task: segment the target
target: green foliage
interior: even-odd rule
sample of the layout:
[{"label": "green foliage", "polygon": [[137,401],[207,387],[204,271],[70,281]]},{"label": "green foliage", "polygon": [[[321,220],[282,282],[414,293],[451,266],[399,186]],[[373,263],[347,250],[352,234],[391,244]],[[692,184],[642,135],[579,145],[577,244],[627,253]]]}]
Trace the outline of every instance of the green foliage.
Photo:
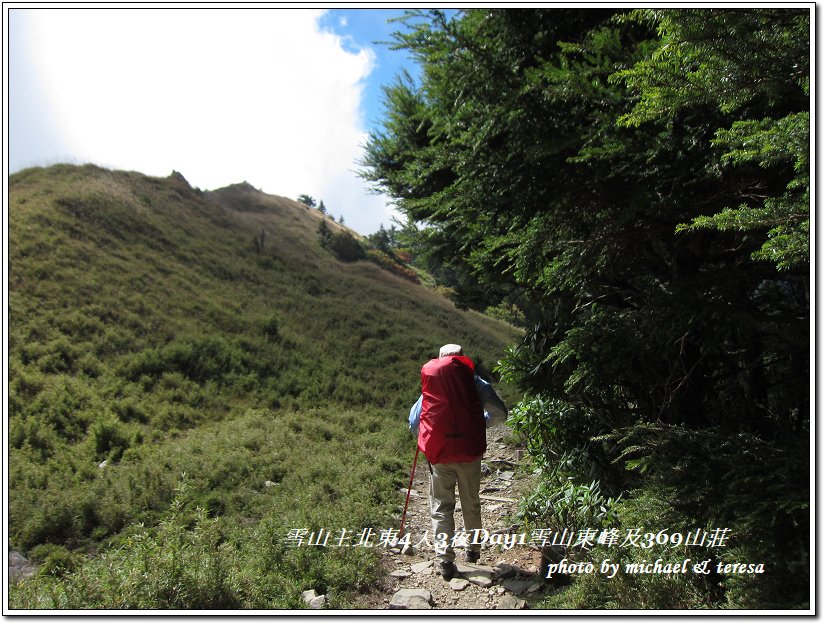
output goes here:
[{"label": "green foliage", "polygon": [[315,199],[311,196],[304,194],[298,195],[297,201],[305,205],[310,208],[314,208],[317,204]]},{"label": "green foliage", "polygon": [[[694,562],[710,559],[713,553],[707,549],[694,546],[679,546],[663,545],[653,542],[650,548],[622,546],[620,542],[614,546],[597,545],[582,556],[589,561],[601,561],[607,559],[620,566],[616,575],[609,580],[604,574],[582,574],[577,576],[573,584],[534,606],[538,608],[561,609],[702,609],[711,608],[718,599],[717,579],[710,579],[689,572],[685,574],[638,574],[627,572],[627,564],[642,564],[661,560],[661,565],[677,565],[687,558]],[[655,533],[665,527],[668,534],[678,532],[685,536],[696,528],[690,521],[674,512],[671,506],[673,493],[650,488],[636,492],[616,503],[613,511],[622,522],[612,525],[622,537],[627,529],[641,529],[641,535],[650,530]]]},{"label": "green foliage", "polygon": [[572,477],[567,477],[566,482],[551,478],[542,478],[537,489],[522,501],[519,507],[519,516],[534,526],[554,529],[559,532],[563,530],[576,531],[583,529],[596,529],[611,526],[610,522],[616,517],[613,508],[616,499],[602,495],[599,482],[576,484]]},{"label": "green foliage", "polygon": [[111,461],[118,461],[129,446],[129,440],[121,424],[116,420],[102,420],[96,422],[91,429],[91,435],[93,440],[95,453],[97,459],[107,459]]},{"label": "green foliage", "polygon": [[809,206],[810,200],[809,185],[809,112],[789,115],[781,120],[736,121],[729,130],[719,130],[714,143],[727,150],[722,157],[722,163],[734,165],[753,163],[765,169],[791,164],[796,175],[787,185],[785,193],[779,197],[766,197],[762,202],[741,204],[738,208],[727,208],[715,215],[698,217],[688,226],[679,226],[680,230],[706,228],[745,231],[766,229],[768,240],[751,256],[755,259],[768,261],[781,270],[809,265]]},{"label": "green foliage", "polygon": [[637,10],[631,17],[655,26],[659,37],[654,52],[631,68],[616,72],[614,79],[626,81],[641,96],[631,112],[622,121],[635,124],[656,119],[662,115],[674,116],[680,108],[707,103],[719,106],[725,111],[734,111],[761,97],[769,104],[783,104],[782,100],[803,98],[803,92],[809,91],[809,14],[805,9],[759,8],[745,11],[669,10],[665,9]]},{"label": "green foliage", "polygon": [[72,552],[65,547],[60,545],[50,544],[41,544],[31,550],[29,554],[31,560],[39,565],[39,573],[52,576],[60,576],[73,571],[82,562],[82,557],[76,553]]},{"label": "green foliage", "polygon": [[488,307],[483,313],[489,316],[507,322],[514,326],[521,327],[526,327],[526,317],[516,304],[512,303],[507,303],[503,301],[496,305]]},{"label": "green foliage", "polygon": [[261,326],[264,335],[270,340],[277,340],[281,338],[279,328],[279,320],[277,316],[274,315],[262,321]]},{"label": "green foliage", "polygon": [[613,508],[619,497],[604,495],[595,463],[598,454],[589,452],[592,443],[583,448],[574,447],[598,425],[587,411],[541,396],[524,398],[511,410],[508,422],[514,433],[524,441],[531,456],[533,469],[537,477],[535,490],[521,501],[518,512],[521,520],[535,527],[574,530],[589,528],[593,529],[610,527],[615,519]]},{"label": "green foliage", "polygon": [[[17,608],[75,609],[85,608],[130,609],[186,609],[196,608],[219,609],[242,608],[244,595],[233,574],[233,567],[237,566],[239,554],[231,543],[227,543],[217,522],[206,518],[202,510],[189,511],[184,508],[181,499],[174,500],[169,515],[155,530],[138,533],[128,538],[123,546],[89,560],[72,574],[57,582],[46,579],[25,583],[13,594],[12,603]],[[289,606],[288,598],[279,596],[273,598],[274,606]]]},{"label": "green foliage", "polygon": [[220,338],[211,337],[178,338],[160,348],[144,350],[138,357],[131,359],[125,367],[124,376],[135,382],[145,376],[158,378],[173,373],[178,373],[195,382],[203,382],[213,379],[222,378],[225,373],[248,371],[243,352],[232,344]]},{"label": "green foliage", "polygon": [[378,230],[366,237],[367,241],[378,250],[389,254],[397,245],[397,228],[393,225],[387,230],[381,223]]},{"label": "green foliage", "polygon": [[340,260],[344,262],[352,262],[366,258],[366,251],[357,239],[348,231],[342,230],[332,233],[327,242],[326,247]]},{"label": "green foliage", "polygon": [[416,272],[400,263],[386,253],[378,249],[369,249],[367,252],[367,258],[379,266],[405,279],[414,283],[421,283]]},{"label": "green foliage", "polygon": [[699,431],[656,425],[634,426],[613,436],[620,451],[616,460],[627,463],[631,470],[644,470],[647,474],[645,488],[667,489],[670,493],[669,505],[676,517],[730,528],[733,536],[726,548],[712,554],[715,560],[731,561],[766,562],[767,573],[763,576],[746,578],[733,574],[719,581],[729,590],[724,595],[725,606],[739,608],[745,604],[755,608],[776,608],[780,605],[798,608],[809,600],[805,586],[809,581],[809,465],[804,457],[809,451],[808,442],[785,430],[776,441],[745,433],[732,434],[712,428]]},{"label": "green foliage", "polygon": [[331,230],[325,220],[322,220],[319,224],[317,231],[319,240],[322,247],[326,248],[329,246],[332,236]]},{"label": "green foliage", "polygon": [[[336,529],[392,528],[397,486],[402,481],[405,467],[395,460],[400,450],[408,451],[409,441],[404,431],[375,410],[340,413],[333,410],[274,419],[270,413],[251,412],[218,428],[198,430],[181,443],[149,450],[141,463],[121,464],[111,475],[107,488],[125,491],[148,486],[145,473],[155,471],[168,476],[185,474],[174,487],[154,495],[166,498],[161,515],[148,529],[137,526],[117,537],[102,555],[74,561],[70,574],[27,582],[14,588],[11,599],[16,608],[233,608],[300,608],[299,591],[308,587],[331,593],[332,607],[340,606],[374,582],[380,572],[376,552],[370,548],[291,547],[286,540],[290,529],[306,527]],[[215,493],[223,492],[224,504],[215,507]],[[54,549],[38,548],[31,552],[49,555]],[[101,503],[110,504],[110,494]]]},{"label": "green foliage", "polygon": [[[724,164],[739,166],[752,163],[769,172],[781,171],[792,165],[794,173],[780,196],[775,189],[764,194],[764,182],[760,175],[752,184],[752,189],[741,193],[746,202],[713,215],[703,215],[690,222],[689,229],[713,228],[721,230],[767,231],[767,240],[752,257],[770,262],[780,269],[802,268],[809,264],[809,56],[809,15],[805,10],[761,9],[743,12],[731,11],[647,10],[635,12],[636,18],[656,23],[661,40],[658,51],[631,68],[615,73],[612,79],[624,81],[641,96],[633,110],[620,119],[625,124],[636,125],[664,117],[671,118],[686,110],[707,105],[742,115],[728,128],[718,128],[714,145],[725,150],[721,159]],[[787,115],[778,119],[771,115]]]},{"label": "green foliage", "polygon": [[[551,513],[549,502],[564,501],[565,510],[594,483],[606,497],[646,496],[652,490],[672,506],[674,523],[724,521],[744,536],[759,521],[764,531],[753,542],[775,545],[773,554],[762,553],[774,573],[733,597],[732,585],[690,586],[677,601],[678,584],[622,585],[604,601],[618,605],[778,604],[798,606],[809,589],[805,574],[795,574],[808,560],[808,527],[800,518],[809,500],[808,480],[785,477],[768,484],[751,474],[752,457],[797,466],[809,460],[809,11],[783,8],[622,10],[602,9],[542,9],[514,11],[479,8],[449,16],[440,10],[409,12],[394,42],[421,63],[420,84],[403,75],[386,89],[384,126],[369,137],[362,176],[392,198],[408,221],[408,244],[416,263],[433,263],[426,269],[464,305],[486,308],[502,303],[519,305],[530,329],[497,368],[504,379],[525,391],[529,398],[513,412],[512,423],[541,469],[540,490],[524,515]],[[655,444],[644,434],[644,445],[629,441],[652,428],[669,453],[642,452]],[[781,499],[781,533],[769,507]],[[738,444],[707,444],[725,436]],[[628,592],[648,590],[649,602]]]}]

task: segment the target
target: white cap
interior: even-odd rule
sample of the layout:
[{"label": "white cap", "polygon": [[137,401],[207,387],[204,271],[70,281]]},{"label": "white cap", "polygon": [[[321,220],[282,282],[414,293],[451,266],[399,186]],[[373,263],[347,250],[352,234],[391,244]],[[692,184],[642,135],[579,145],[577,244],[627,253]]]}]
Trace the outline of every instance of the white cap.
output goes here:
[{"label": "white cap", "polygon": [[441,347],[439,353],[439,357],[442,357],[454,355],[463,355],[463,351],[461,346],[457,344],[446,344]]}]

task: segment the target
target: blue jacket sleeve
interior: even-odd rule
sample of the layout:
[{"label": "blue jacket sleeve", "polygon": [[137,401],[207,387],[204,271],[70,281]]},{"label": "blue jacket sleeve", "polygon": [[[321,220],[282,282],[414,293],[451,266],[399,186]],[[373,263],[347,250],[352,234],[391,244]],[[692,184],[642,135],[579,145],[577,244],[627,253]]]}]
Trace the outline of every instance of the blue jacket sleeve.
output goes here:
[{"label": "blue jacket sleeve", "polygon": [[486,422],[487,428],[506,421],[508,414],[507,408],[490,383],[487,382],[480,377],[476,375],[475,380],[477,394],[484,410],[484,415]]},{"label": "blue jacket sleeve", "polygon": [[409,416],[409,426],[411,433],[417,437],[422,407],[422,394],[417,401],[413,406],[410,411]]}]

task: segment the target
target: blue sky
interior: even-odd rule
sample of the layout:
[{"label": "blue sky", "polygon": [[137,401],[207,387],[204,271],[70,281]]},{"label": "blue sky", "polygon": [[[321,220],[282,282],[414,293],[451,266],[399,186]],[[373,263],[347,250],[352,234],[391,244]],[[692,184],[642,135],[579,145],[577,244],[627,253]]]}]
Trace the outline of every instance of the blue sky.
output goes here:
[{"label": "blue sky", "polygon": [[381,87],[392,83],[395,76],[405,69],[414,77],[418,76],[417,66],[404,50],[391,50],[387,43],[392,41],[392,33],[404,29],[403,23],[390,23],[389,20],[404,15],[404,9],[335,9],[327,12],[320,20],[321,27],[330,29],[341,36],[343,46],[354,52],[366,48],[372,49],[376,54],[375,66],[365,83],[363,103],[364,119],[367,129],[371,130],[381,122],[383,93]]},{"label": "blue sky", "polygon": [[416,75],[415,66],[404,51],[392,51],[380,44],[403,25],[386,23],[389,18],[402,15],[403,9],[333,9],[166,7],[135,5],[113,8],[86,5],[82,8],[63,4],[7,9],[9,54],[8,163],[9,173],[31,166],[44,166],[60,162],[87,163],[163,176],[179,170],[192,185],[207,190],[245,181],[268,193],[294,198],[303,193],[322,199],[331,213],[362,234],[374,232],[381,223],[388,225],[393,214],[387,198],[370,193],[356,172],[365,139],[381,118],[382,85],[390,83],[403,66]]}]

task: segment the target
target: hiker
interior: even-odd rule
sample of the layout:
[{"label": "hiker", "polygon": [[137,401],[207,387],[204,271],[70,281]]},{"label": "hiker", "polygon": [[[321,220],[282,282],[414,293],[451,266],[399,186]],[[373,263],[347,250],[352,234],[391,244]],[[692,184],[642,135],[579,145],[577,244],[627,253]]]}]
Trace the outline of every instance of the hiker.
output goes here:
[{"label": "hiker", "polygon": [[456,483],[459,491],[465,530],[470,536],[466,558],[469,563],[478,562],[480,555],[480,545],[471,539],[473,529],[482,529],[480,495],[481,459],[486,449],[486,428],[507,420],[507,409],[491,385],[476,374],[472,360],[464,356],[462,346],[455,344],[448,344],[441,347],[438,358],[429,361],[421,368],[422,394],[410,411],[409,428],[418,438],[418,447],[428,460],[430,476],[429,495],[435,550],[443,579],[449,580],[457,574],[453,544],[455,529],[454,515]]}]

